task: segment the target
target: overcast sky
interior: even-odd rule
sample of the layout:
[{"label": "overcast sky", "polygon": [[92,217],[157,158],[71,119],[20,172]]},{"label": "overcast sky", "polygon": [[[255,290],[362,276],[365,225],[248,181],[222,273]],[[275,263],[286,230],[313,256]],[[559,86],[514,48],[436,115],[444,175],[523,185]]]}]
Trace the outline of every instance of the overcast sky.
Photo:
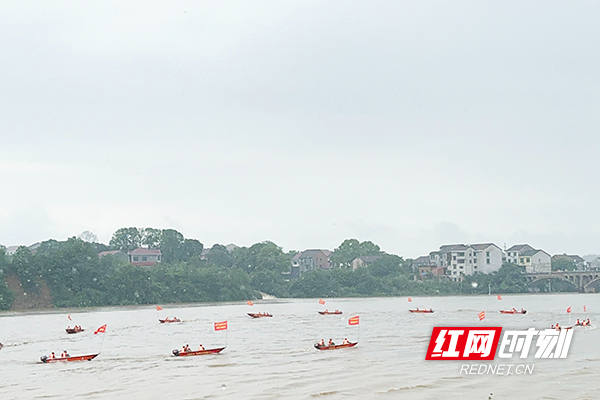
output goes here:
[{"label": "overcast sky", "polygon": [[371,240],[388,252],[414,258],[449,243],[495,242],[500,247],[523,243],[554,253],[600,253],[600,3],[552,1],[297,1],[127,2],[121,1],[0,1],[0,243],[7,246],[75,236],[88,229],[106,244],[114,231],[124,226],[172,228],[211,247],[214,243],[248,245],[268,239],[287,249],[335,248],[345,239]]}]

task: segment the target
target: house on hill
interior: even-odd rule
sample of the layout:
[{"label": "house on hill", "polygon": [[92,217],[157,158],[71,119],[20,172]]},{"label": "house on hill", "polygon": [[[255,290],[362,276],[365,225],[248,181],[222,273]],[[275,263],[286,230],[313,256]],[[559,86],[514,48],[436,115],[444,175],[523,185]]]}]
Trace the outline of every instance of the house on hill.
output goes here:
[{"label": "house on hill", "polygon": [[161,258],[162,254],[159,249],[137,248],[127,253],[129,258],[129,263],[133,265],[140,266],[152,266],[157,264],[161,262]]},{"label": "house on hill", "polygon": [[307,271],[314,270],[318,268],[323,269],[331,269],[332,265],[330,257],[333,253],[332,251],[319,249],[310,249],[298,253],[291,259],[291,278],[295,279],[301,276],[301,274]]},{"label": "house on hill", "polygon": [[377,260],[382,258],[382,256],[359,256],[361,257],[357,257],[351,261],[351,264],[352,270],[370,265],[371,264]]}]

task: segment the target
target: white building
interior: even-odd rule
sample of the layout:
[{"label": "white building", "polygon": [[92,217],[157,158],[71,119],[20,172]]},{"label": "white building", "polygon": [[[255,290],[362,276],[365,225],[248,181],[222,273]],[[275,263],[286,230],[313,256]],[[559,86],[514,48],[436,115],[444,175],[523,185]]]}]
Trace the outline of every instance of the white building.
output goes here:
[{"label": "white building", "polygon": [[506,261],[525,267],[527,273],[551,272],[551,256],[543,250],[536,249],[526,244],[519,245],[514,245],[506,251]]},{"label": "white building", "polygon": [[479,244],[472,244],[466,245],[462,244],[446,245],[441,246],[439,251],[430,253],[430,261],[432,265],[447,267],[447,275],[454,281],[461,281],[463,276],[469,276],[478,272],[487,274],[499,270],[502,265],[503,259],[503,253],[501,248],[492,243],[483,243]]}]

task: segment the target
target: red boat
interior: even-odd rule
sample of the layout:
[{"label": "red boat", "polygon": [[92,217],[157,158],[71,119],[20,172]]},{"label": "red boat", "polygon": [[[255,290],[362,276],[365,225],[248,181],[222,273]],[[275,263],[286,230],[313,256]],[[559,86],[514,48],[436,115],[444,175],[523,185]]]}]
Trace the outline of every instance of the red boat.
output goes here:
[{"label": "red boat", "polygon": [[95,354],[79,356],[74,356],[55,358],[51,359],[47,357],[49,356],[44,356],[40,357],[40,360],[44,363],[64,362],[77,361],[89,361],[93,359],[99,355],[99,353]]},{"label": "red boat", "polygon": [[355,342],[351,343],[345,344],[326,346],[319,346],[319,344],[315,344],[314,347],[319,350],[332,350],[344,348],[348,348],[356,346],[358,343],[359,342]]},{"label": "red boat", "polygon": [[175,356],[196,356],[209,354],[213,354],[220,353],[226,347],[220,347],[222,348],[217,348],[204,350],[185,352],[181,352],[180,350],[176,349],[171,352]]},{"label": "red boat", "polygon": [[255,318],[270,317],[274,316],[268,313],[247,313],[250,317]]},{"label": "red boat", "polygon": [[327,311],[318,311],[319,314],[324,315],[338,315],[342,314],[342,312],[338,310],[334,311],[329,311],[325,310]]},{"label": "red boat", "polygon": [[414,313],[433,313],[435,312],[431,309],[427,310],[428,309],[422,309],[416,308],[418,309],[409,309],[409,312]]},{"label": "red boat", "polygon": [[526,314],[527,311],[523,309],[519,310],[517,310],[513,308],[512,310],[500,310],[500,313],[505,314]]},{"label": "red boat", "polygon": [[81,332],[85,331],[84,330],[83,328],[67,328],[65,329],[68,334],[73,334]]},{"label": "red boat", "polygon": [[165,319],[159,319],[160,323],[166,323],[181,322],[181,320],[177,318],[171,319],[168,318],[168,317]]}]

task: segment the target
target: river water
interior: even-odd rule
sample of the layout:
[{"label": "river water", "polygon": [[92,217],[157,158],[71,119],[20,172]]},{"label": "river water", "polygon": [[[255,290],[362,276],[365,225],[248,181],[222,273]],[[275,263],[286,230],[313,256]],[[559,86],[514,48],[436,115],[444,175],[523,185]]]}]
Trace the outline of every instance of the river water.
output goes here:
[{"label": "river water", "polygon": [[[600,312],[600,296],[593,294],[505,295],[501,301],[494,296],[415,297],[411,304],[404,298],[327,299],[326,306],[319,305],[316,299],[295,299],[256,301],[253,307],[243,304],[163,305],[160,318],[177,316],[183,323],[160,324],[154,306],[61,310],[22,313],[0,312],[0,341],[6,345],[0,352],[0,399],[237,399],[489,399],[597,399],[600,382],[600,331],[595,326],[575,329],[568,358],[551,360],[527,359],[526,364],[533,365],[533,373],[517,375],[468,375],[460,373],[462,361],[424,361],[433,326],[484,326],[476,314],[486,310],[485,324],[510,329],[547,328],[553,323],[568,324],[567,307],[572,306],[572,319],[587,317],[595,323]],[[66,349],[72,355],[96,353],[102,344],[101,354],[93,361],[49,364],[39,363],[39,357],[54,350],[57,354]],[[171,351],[187,343],[195,350],[201,342],[205,348],[228,346],[221,354],[180,358],[171,356]],[[344,337],[360,343],[354,348],[331,351],[316,351],[312,345],[321,338],[340,342]],[[502,315],[497,310],[511,307],[528,309],[526,315]],[[87,330],[77,335],[67,335],[64,328],[76,323]],[[435,314],[410,314],[407,309],[417,307],[434,308]],[[274,318],[251,319],[246,312],[269,311]],[[228,331],[215,332],[212,323],[226,320],[229,325]],[[322,316],[316,312],[325,308],[342,310],[345,314]],[[360,326],[348,326],[347,318],[360,315]],[[107,333],[94,335],[93,330],[107,323]],[[518,365],[522,360],[516,358],[507,361]],[[496,357],[495,364],[508,363]]]}]

